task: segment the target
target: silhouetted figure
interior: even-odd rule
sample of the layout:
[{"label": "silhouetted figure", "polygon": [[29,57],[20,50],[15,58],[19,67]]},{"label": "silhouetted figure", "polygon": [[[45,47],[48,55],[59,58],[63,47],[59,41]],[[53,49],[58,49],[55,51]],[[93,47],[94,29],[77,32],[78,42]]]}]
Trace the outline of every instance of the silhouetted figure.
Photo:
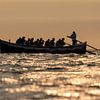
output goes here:
[{"label": "silhouetted figure", "polygon": [[25,44],[26,40],[25,41],[25,37],[24,35],[21,39],[21,44]]},{"label": "silhouetted figure", "polygon": [[11,43],[11,40],[9,38],[9,43]]},{"label": "silhouetted figure", "polygon": [[29,46],[30,45],[32,45],[30,43],[31,39],[29,37],[27,41],[25,41],[25,44]]},{"label": "silhouetted figure", "polygon": [[16,44],[21,44],[21,37],[20,37],[16,40]]},{"label": "silhouetted figure", "polygon": [[64,40],[66,39],[63,38],[61,39],[59,39],[56,43],[56,47],[64,47],[65,43]]},{"label": "silhouetted figure", "polygon": [[50,40],[49,38],[46,42],[45,40],[45,47],[50,47]]},{"label": "silhouetted figure", "polygon": [[30,41],[30,45],[34,45],[34,38],[31,38]]},{"label": "silhouetted figure", "polygon": [[43,47],[44,41],[42,38],[40,38],[39,43],[39,47]]},{"label": "silhouetted figure", "polygon": [[50,40],[50,47],[54,47],[55,45],[55,38],[52,38],[51,42]]},{"label": "silhouetted figure", "polygon": [[38,38],[35,42],[34,40],[34,46],[39,47],[39,40]]},{"label": "silhouetted figure", "polygon": [[68,36],[72,39],[72,44],[73,46],[77,45],[76,34],[74,30],[72,34],[70,35],[72,36]]},{"label": "silhouetted figure", "polygon": [[64,43],[65,38],[62,38],[61,43],[61,47],[64,47],[65,43],[65,41]]},{"label": "silhouetted figure", "polygon": [[61,40],[60,38],[57,42],[56,40],[56,47],[60,47],[61,45]]}]

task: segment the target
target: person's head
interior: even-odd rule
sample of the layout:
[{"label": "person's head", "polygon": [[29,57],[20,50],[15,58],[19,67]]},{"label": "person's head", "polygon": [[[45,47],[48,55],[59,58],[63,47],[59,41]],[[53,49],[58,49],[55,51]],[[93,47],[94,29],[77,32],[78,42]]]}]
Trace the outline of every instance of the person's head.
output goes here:
[{"label": "person's head", "polygon": [[73,34],[76,34],[75,30],[74,32],[73,30]]},{"label": "person's head", "polygon": [[50,39],[46,40],[49,41],[50,41]]},{"label": "person's head", "polygon": [[52,38],[53,41],[55,41],[55,38]]},{"label": "person's head", "polygon": [[25,39],[25,36],[23,36],[22,39]]},{"label": "person's head", "polygon": [[28,41],[30,41],[30,38],[28,38]]},{"label": "person's head", "polygon": [[35,38],[31,38],[31,41],[35,40],[33,39]]},{"label": "person's head", "polygon": [[40,40],[43,40],[43,38],[40,38]]},{"label": "person's head", "polygon": [[39,39],[36,40],[39,41]]},{"label": "person's head", "polygon": [[66,38],[62,38],[63,42],[65,39]]}]

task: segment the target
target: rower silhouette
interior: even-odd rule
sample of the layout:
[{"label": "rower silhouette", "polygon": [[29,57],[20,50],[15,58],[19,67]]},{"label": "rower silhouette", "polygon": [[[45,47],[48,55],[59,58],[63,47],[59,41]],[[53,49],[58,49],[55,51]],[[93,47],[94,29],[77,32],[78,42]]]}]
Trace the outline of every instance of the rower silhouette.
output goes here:
[{"label": "rower silhouette", "polygon": [[67,37],[70,38],[72,39],[72,44],[73,46],[77,45],[76,34],[76,32],[74,30],[71,35]]}]

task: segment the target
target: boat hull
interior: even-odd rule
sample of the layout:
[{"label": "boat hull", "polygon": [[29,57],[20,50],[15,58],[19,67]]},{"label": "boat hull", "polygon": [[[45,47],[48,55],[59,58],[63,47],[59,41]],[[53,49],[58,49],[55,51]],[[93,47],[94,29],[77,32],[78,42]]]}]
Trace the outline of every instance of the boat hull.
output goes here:
[{"label": "boat hull", "polygon": [[86,51],[86,43],[81,44],[83,43],[76,45],[78,46],[72,46],[60,47],[62,48],[58,47],[51,47],[53,48],[49,47],[35,47],[31,46],[21,45],[16,44],[7,42],[2,40],[0,40],[0,52],[3,53],[48,53],[63,54],[71,53],[84,54]]}]

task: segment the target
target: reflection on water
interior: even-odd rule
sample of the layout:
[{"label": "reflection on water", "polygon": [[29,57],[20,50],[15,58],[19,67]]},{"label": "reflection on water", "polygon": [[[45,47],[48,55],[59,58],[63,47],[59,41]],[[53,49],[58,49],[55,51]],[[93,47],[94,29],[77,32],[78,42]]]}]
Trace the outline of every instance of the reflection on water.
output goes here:
[{"label": "reflection on water", "polygon": [[24,54],[0,54],[0,100],[14,100],[12,99],[19,100],[100,100],[100,56],[91,55],[85,54],[86,55],[68,54],[26,54],[22,53]]}]

